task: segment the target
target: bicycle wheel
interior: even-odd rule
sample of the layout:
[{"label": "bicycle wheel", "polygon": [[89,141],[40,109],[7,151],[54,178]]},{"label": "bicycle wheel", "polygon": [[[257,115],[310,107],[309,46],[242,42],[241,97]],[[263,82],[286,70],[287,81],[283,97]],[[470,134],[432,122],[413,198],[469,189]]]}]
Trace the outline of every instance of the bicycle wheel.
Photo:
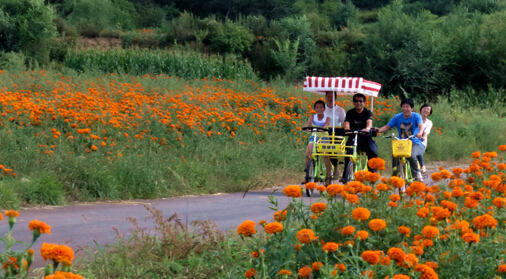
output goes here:
[{"label": "bicycle wheel", "polygon": [[[315,180],[315,160],[311,159],[310,159],[307,166],[306,171],[306,183],[309,182],[314,182]],[[313,190],[310,190],[306,189],[306,193],[308,197],[311,197],[313,193]]]},{"label": "bicycle wheel", "polygon": [[344,171],[345,172],[344,177],[344,184],[348,183],[349,182],[354,180],[354,170],[355,166],[354,162],[350,160],[347,165]]}]

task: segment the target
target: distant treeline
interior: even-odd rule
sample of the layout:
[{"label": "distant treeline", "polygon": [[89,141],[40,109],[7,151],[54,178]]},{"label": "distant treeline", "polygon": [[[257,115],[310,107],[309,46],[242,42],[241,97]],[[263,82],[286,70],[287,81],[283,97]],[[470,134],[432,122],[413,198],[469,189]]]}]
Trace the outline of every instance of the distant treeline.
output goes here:
[{"label": "distant treeline", "polygon": [[[326,76],[361,76],[383,84],[382,94],[406,94],[423,99],[434,99],[440,95],[448,94],[453,89],[487,92],[506,88],[506,13],[504,0],[425,0],[421,1],[381,0],[225,0],[2,0],[0,4],[0,52],[20,52],[41,64],[56,63],[63,66],[76,36],[121,38],[123,47],[178,48],[209,54],[229,55],[248,60],[256,74],[263,79],[281,78],[289,82],[300,81],[305,75]],[[0,69],[6,62],[0,59]]]}]

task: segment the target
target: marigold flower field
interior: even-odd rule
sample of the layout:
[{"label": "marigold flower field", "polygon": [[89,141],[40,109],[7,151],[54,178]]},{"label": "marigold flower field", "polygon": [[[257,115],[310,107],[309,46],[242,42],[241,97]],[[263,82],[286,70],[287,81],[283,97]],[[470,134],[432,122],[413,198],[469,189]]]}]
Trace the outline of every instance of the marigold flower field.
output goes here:
[{"label": "marigold flower field", "polygon": [[[393,278],[397,279],[418,278],[428,279],[443,278],[506,278],[506,272],[506,166],[505,161],[506,145],[500,145],[497,151],[481,153],[477,151],[472,154],[472,163],[466,168],[441,169],[430,176],[435,181],[432,186],[419,182],[414,182],[407,186],[401,178],[383,176],[378,180],[365,171],[355,173],[355,180],[345,185],[333,184],[327,187],[317,186],[320,196],[302,202],[303,187],[292,185],[285,187],[283,193],[292,201],[285,210],[276,208],[277,201],[272,195],[270,201],[274,206],[273,222],[263,220],[257,225],[249,219],[240,225],[237,233],[243,237],[244,242],[256,255],[250,259],[250,269],[244,273],[246,278]],[[368,163],[377,170],[383,169],[386,161],[375,159]],[[316,188],[311,182],[305,187]],[[259,234],[263,229],[269,234]]]},{"label": "marigold flower field", "polygon": [[[192,187],[204,192],[212,191],[214,185],[226,184],[228,179],[236,179],[228,183],[236,185],[231,191],[244,188],[238,181],[251,179],[272,165],[280,168],[292,163],[287,156],[276,156],[272,148],[297,150],[307,144],[307,134],[300,130],[311,113],[314,100],[321,97],[298,90],[264,87],[252,81],[237,81],[214,79],[187,81],[163,75],[137,77],[109,75],[97,78],[72,77],[45,71],[36,71],[12,74],[0,70],[0,124],[3,128],[0,146],[0,166],[4,179],[20,177],[36,180],[44,171],[62,185],[62,191],[94,198],[149,198],[191,192]],[[374,102],[376,119],[389,119],[397,110],[397,100],[377,98]],[[255,162],[253,154],[269,153],[272,159]],[[338,99],[339,104],[346,108],[351,107],[350,97]],[[228,164],[239,159],[244,164]],[[254,170],[263,165],[264,169]]]}]

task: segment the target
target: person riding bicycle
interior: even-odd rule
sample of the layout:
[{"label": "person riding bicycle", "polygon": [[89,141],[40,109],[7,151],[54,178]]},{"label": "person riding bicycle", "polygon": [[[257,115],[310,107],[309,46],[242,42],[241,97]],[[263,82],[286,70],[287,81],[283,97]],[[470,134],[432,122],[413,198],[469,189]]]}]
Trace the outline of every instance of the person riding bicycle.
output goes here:
[{"label": "person riding bicycle", "polygon": [[[372,129],[373,115],[372,111],[368,110],[365,106],[366,99],[365,95],[358,93],[353,96],[353,100],[354,108],[348,111],[343,125],[344,130],[355,129],[361,129],[365,131],[369,131]],[[378,148],[375,142],[370,135],[366,136],[358,134],[357,139],[357,148],[366,153],[368,159],[379,157],[377,153]],[[344,165],[345,166],[345,170],[343,174],[343,179],[347,176],[347,167],[350,157],[346,157]],[[355,137],[353,136],[349,136],[346,146],[353,146]],[[353,148],[347,148],[346,152],[349,156],[353,154]],[[369,171],[372,171],[369,167]]]},{"label": "person riding bicycle", "polygon": [[[419,113],[413,112],[414,102],[411,98],[406,98],[401,101],[402,112],[396,115],[384,126],[378,129],[378,133],[383,133],[394,127],[397,127],[399,138],[406,139],[412,135],[416,135],[416,137],[410,139],[412,143],[411,157],[406,157],[410,164],[412,176],[419,181],[423,181],[422,176],[418,167],[418,161],[417,156],[423,153],[426,147],[422,144],[423,126],[423,120]],[[396,167],[398,158],[393,158],[393,166]]]},{"label": "person riding bicycle", "polygon": [[[342,126],[342,125],[345,120],[346,114],[344,109],[336,104],[335,105],[335,100],[337,96],[337,92],[326,91],[325,95],[326,101],[325,114],[330,118],[330,122],[329,126],[337,128]],[[338,175],[338,159],[330,159],[330,161],[334,167],[334,178],[337,179]],[[332,179],[329,174],[327,177],[326,185],[329,180],[333,180]],[[330,168],[326,166],[328,172]],[[329,130],[329,134],[333,132]],[[335,108],[335,114],[333,111]]]},{"label": "person riding bicycle", "polygon": [[[422,143],[425,146],[424,151],[426,150],[427,146],[427,138],[430,133],[431,130],[433,125],[432,121],[426,118],[432,114],[432,108],[430,104],[425,103],[420,109],[420,113],[422,117],[423,124],[423,128]],[[420,163],[421,168],[421,172],[424,174],[426,172],[426,168],[424,162],[423,153],[418,156],[418,160]]]},{"label": "person riding bicycle", "polygon": [[[314,109],[317,113],[310,117],[309,118],[305,126],[306,127],[320,127],[325,129],[329,126],[330,122],[330,118],[325,114],[325,102],[319,100],[314,103]],[[305,153],[305,168],[307,167],[313,151],[314,144],[318,141],[320,137],[325,137],[326,133],[324,132],[320,132],[315,135],[317,136],[311,135],[310,137],[306,152]],[[327,180],[330,180],[331,174],[330,161],[328,156],[324,156],[324,162],[326,167],[327,173]],[[303,185],[307,182],[304,178]],[[307,172],[306,168],[304,171]]]}]

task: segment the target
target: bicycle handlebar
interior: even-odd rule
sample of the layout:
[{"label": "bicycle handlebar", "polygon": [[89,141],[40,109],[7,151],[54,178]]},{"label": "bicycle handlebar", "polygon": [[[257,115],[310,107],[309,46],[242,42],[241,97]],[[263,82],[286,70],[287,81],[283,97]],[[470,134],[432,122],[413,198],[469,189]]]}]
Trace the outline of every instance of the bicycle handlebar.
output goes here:
[{"label": "bicycle handlebar", "polygon": [[329,131],[325,128],[319,127],[302,127],[301,129],[305,131],[316,132],[326,132]]},{"label": "bicycle handlebar", "polygon": [[383,136],[383,138],[393,138],[397,140],[408,140],[415,137],[415,135],[412,135],[407,138],[403,139],[401,139],[397,137],[392,133],[391,136]]}]

